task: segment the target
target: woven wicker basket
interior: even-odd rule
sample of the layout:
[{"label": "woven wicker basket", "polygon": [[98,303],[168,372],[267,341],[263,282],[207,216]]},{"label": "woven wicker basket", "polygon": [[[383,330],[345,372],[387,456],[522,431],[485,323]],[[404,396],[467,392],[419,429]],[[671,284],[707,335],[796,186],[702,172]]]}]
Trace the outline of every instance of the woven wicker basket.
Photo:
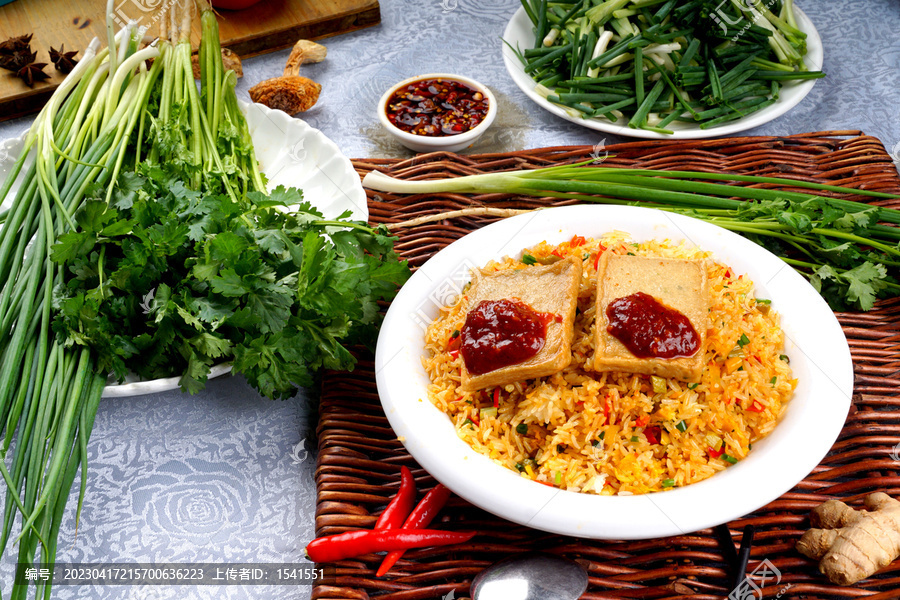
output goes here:
[{"label": "woven wicker basket", "polygon": [[[689,600],[721,599],[731,592],[726,561],[714,531],[643,541],[591,541],[555,535],[515,525],[454,498],[441,515],[439,528],[477,530],[479,534],[470,545],[409,551],[385,578],[374,578],[381,556],[370,555],[328,566],[327,578],[313,589],[312,598],[416,600],[466,597],[473,577],[486,566],[512,554],[539,548],[580,560],[587,567],[591,581],[583,599],[678,598]],[[818,573],[816,565],[795,551],[794,544],[808,526],[808,511],[828,498],[839,498],[858,506],[865,495],[878,490],[900,497],[899,452],[900,432],[900,301],[887,301],[866,314],[842,313],[837,315],[850,344],[855,370],[853,405],[843,431],[826,459],[791,491],[757,511],[727,525],[736,545],[742,528],[751,524],[757,529],[748,574],[766,561],[780,572],[779,578],[750,577],[758,586],[748,598],[868,598],[875,600],[900,597],[900,561],[852,587],[834,586]],[[376,392],[372,357],[363,354],[355,372],[325,375],[317,432],[318,440],[316,534],[323,535],[372,526],[388,499],[396,492],[400,464],[412,468],[420,492],[436,483],[406,452],[386,420]],[[856,131],[832,131],[784,137],[746,137],[688,142],[638,142],[607,146],[606,166],[769,175],[900,194],[898,172],[880,141]],[[592,159],[593,147],[581,145],[477,156],[435,153],[404,160],[369,159],[353,161],[361,177],[374,168],[402,179],[423,179],[556,165]],[[525,209],[564,204],[554,200],[496,194],[478,195],[445,194],[402,196],[369,193],[371,222],[385,225],[476,206],[510,209]],[[497,219],[491,216],[461,216],[398,229],[398,251],[414,268],[463,235]]]}]

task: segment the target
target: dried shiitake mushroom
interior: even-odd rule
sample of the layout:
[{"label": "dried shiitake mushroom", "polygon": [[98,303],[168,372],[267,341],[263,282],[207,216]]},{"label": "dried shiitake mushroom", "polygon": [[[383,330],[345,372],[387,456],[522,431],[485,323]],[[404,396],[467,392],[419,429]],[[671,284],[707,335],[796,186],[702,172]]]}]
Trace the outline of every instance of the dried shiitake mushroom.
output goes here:
[{"label": "dried shiitake mushroom", "polygon": [[[221,48],[224,70],[233,70],[238,78],[243,78],[242,63],[240,57],[230,49],[226,48]],[[199,54],[192,54],[191,60],[193,75],[195,79],[201,79],[201,68],[199,62]]]},{"label": "dried shiitake mushroom", "polygon": [[289,57],[282,76],[264,81],[251,88],[248,93],[253,101],[267,106],[274,109],[278,109],[292,115],[308,110],[317,102],[321,89],[321,85],[305,77],[299,76],[299,67],[305,63],[314,63],[321,62],[326,57],[327,51],[324,46],[307,40],[299,40],[294,46]]},{"label": "dried shiitake mushroom", "polygon": [[299,75],[299,67],[305,63],[318,63],[325,59],[327,52],[326,46],[307,40],[299,40],[293,47],[283,73],[284,76]]},{"label": "dried shiitake mushroom", "polygon": [[251,88],[249,94],[253,102],[259,103],[274,109],[282,110],[292,116],[300,112],[306,111],[314,105],[318,99],[321,89],[321,85],[307,78],[300,76],[283,76],[264,81]]}]

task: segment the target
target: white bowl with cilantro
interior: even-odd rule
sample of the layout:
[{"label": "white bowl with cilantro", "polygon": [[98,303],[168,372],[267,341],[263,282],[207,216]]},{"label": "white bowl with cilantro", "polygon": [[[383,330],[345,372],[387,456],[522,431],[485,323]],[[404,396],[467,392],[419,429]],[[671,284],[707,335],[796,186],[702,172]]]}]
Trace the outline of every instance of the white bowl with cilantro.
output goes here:
[{"label": "white bowl with cilantro", "polygon": [[[245,115],[262,172],[267,178],[269,191],[279,186],[296,187],[303,191],[304,199],[309,201],[328,218],[334,218],[348,212],[351,219],[365,221],[369,218],[365,192],[351,162],[327,136],[303,121],[258,104],[242,104],[241,108]],[[179,388],[180,376],[141,381],[133,375],[127,377],[123,383],[110,382],[105,389],[103,397],[125,397],[162,392]],[[6,175],[24,144],[24,136],[0,142],[0,181]],[[219,377],[232,371],[230,362],[211,367],[208,378]],[[147,297],[142,300],[148,307],[153,298]]]}]

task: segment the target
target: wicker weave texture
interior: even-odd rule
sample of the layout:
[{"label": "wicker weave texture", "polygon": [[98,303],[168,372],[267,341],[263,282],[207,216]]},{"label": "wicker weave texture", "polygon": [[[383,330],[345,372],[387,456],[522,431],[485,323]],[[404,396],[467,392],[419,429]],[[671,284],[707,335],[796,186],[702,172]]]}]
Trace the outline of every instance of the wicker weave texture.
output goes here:
[{"label": "wicker weave texture", "polygon": [[[454,497],[439,519],[439,528],[480,532],[467,546],[409,551],[385,578],[373,576],[381,558],[374,555],[337,563],[332,577],[313,589],[313,598],[411,600],[467,597],[472,578],[486,566],[512,554],[538,548],[580,560],[587,567],[591,581],[584,599],[669,598],[708,600],[724,598],[731,592],[726,562],[713,530],[647,541],[594,541],[550,534],[509,523]],[[767,561],[780,571],[780,580],[753,578],[761,586],[749,598],[868,598],[875,600],[900,597],[900,561],[852,587],[833,586],[818,572],[815,564],[794,550],[794,545],[808,525],[808,511],[828,498],[839,498],[858,507],[866,494],[878,490],[900,497],[900,335],[900,301],[887,301],[866,314],[838,313],[854,360],[855,380],[853,403],[843,431],[826,459],[791,491],[757,511],[727,525],[737,546],[742,528],[752,524],[756,532],[748,573]],[[898,172],[880,141],[856,131],[836,131],[784,137],[746,137],[688,142],[634,142],[599,148],[588,146],[547,148],[502,154],[467,156],[439,152],[404,160],[371,159],[353,161],[361,176],[374,168],[402,179],[424,179],[564,164],[596,158],[605,152],[604,166],[769,175],[900,194]],[[354,373],[325,375],[318,426],[316,531],[319,536],[372,526],[382,508],[398,488],[400,465],[411,467],[421,494],[436,483],[407,453],[387,423],[376,392],[372,356],[364,356]],[[482,195],[442,194],[403,196],[369,192],[371,222],[383,225],[475,206],[522,209],[561,205],[560,201],[498,194]],[[453,241],[498,218],[483,216],[467,216],[396,229],[399,251],[415,268]]]}]

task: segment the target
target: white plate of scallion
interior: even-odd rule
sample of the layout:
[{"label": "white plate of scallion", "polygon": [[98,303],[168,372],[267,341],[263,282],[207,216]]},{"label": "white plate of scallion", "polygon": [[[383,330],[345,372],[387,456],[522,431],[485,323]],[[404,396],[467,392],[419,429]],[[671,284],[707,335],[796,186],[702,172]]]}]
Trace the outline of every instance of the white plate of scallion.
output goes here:
[{"label": "white plate of scallion", "polygon": [[[350,161],[328,137],[303,121],[259,104],[241,104],[253,142],[254,150],[270,190],[282,185],[301,189],[307,199],[327,218],[335,218],[346,211],[350,211],[352,220],[368,220],[368,210],[365,192]],[[126,397],[179,389],[180,376],[146,380],[130,375],[121,384],[111,379],[104,391],[103,397]],[[21,137],[0,141],[0,182],[4,181],[25,143],[25,134]],[[229,362],[210,367],[209,379],[225,375],[232,370]],[[2,208],[6,209],[19,186],[17,181]],[[33,159],[29,158],[23,173]],[[152,303],[152,297],[144,300]]]},{"label": "white plate of scallion", "polygon": [[508,72],[521,90],[539,106],[568,121],[610,134],[651,139],[695,139],[732,134],[765,124],[792,109],[811,91],[817,79],[823,77],[823,44],[811,20],[789,0],[775,3],[724,2],[708,15],[701,15],[693,3],[604,2],[589,8],[576,3],[570,9],[538,2],[523,3],[511,19],[503,35],[503,57]]}]

